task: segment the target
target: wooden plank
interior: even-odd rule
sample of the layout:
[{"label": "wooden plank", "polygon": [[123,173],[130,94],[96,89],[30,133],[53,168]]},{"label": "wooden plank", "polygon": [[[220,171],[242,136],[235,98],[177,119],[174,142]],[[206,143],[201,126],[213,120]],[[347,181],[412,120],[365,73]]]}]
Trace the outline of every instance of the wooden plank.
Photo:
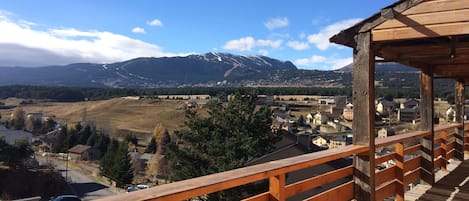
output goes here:
[{"label": "wooden plank", "polygon": [[456,10],[443,11],[439,12],[426,13],[410,15],[396,14],[395,18],[387,21],[376,27],[372,30],[379,30],[396,28],[407,27],[412,27],[418,25],[429,25],[449,23],[456,22],[460,22],[467,21],[467,16],[469,16],[469,7],[468,9]]},{"label": "wooden plank", "polygon": [[243,201],[270,201],[270,194],[269,192],[266,192],[261,194],[248,198],[241,200]]},{"label": "wooden plank", "polygon": [[405,161],[404,164],[404,173],[408,172],[409,171],[413,171],[419,168],[420,168],[421,156],[419,156],[414,158],[413,158]]},{"label": "wooden plank", "polygon": [[451,149],[453,150],[448,151],[446,155],[447,156],[447,160],[448,160],[455,157],[456,149]]},{"label": "wooden plank", "polygon": [[355,197],[353,197],[353,191],[354,183],[355,182],[351,181],[331,189],[327,191],[314,196],[306,199],[303,201],[321,201],[340,200],[351,200]]},{"label": "wooden plank", "polygon": [[287,198],[300,193],[307,191],[326,184],[333,182],[351,175],[353,174],[353,166],[348,166],[343,168],[336,170],[311,178],[291,184],[287,185],[285,190],[286,196]]},{"label": "wooden plank", "polygon": [[421,144],[419,144],[409,147],[407,147],[404,151],[404,155],[408,155],[420,150],[421,150],[422,146]]},{"label": "wooden plank", "polygon": [[391,181],[395,179],[396,177],[396,171],[397,167],[395,166],[391,166],[391,167],[381,170],[377,171],[376,174],[376,186],[378,187],[383,184]]},{"label": "wooden plank", "polygon": [[433,91],[433,74],[431,66],[426,66],[421,64],[420,83],[420,91],[421,103],[420,107],[421,121],[421,125],[420,123],[421,130],[426,130],[431,134],[424,136],[421,140],[422,150],[422,157],[421,161],[422,171],[423,171],[421,175],[423,181],[429,184],[433,184],[435,177],[435,170],[433,161],[434,157],[433,158],[434,145],[433,140],[435,136],[434,133],[433,119],[434,115],[433,98],[434,98]]},{"label": "wooden plank", "polygon": [[451,158],[455,157],[463,162],[464,160],[464,108],[465,92],[464,79],[457,79],[455,83],[455,94],[456,116],[456,121],[461,126],[457,128],[456,133],[456,138],[454,148],[455,146],[455,151],[450,155],[447,157],[451,156]]},{"label": "wooden plank", "polygon": [[404,179],[404,185],[406,186],[414,182],[419,179],[420,179],[420,171],[421,173],[420,169],[416,169],[416,170],[408,172],[409,173],[405,174]]},{"label": "wooden plank", "polygon": [[353,92],[352,96],[354,105],[353,109],[355,118],[352,124],[353,130],[353,144],[360,145],[364,145],[369,147],[368,152],[354,156],[354,166],[356,174],[354,174],[354,180],[356,185],[354,194],[356,199],[365,201],[370,200],[375,200],[375,194],[374,190],[369,190],[375,188],[375,156],[375,128],[374,124],[375,108],[374,102],[375,98],[375,87],[374,83],[375,71],[374,61],[375,57],[371,47],[371,32],[365,32],[357,35],[355,38],[357,46],[353,52]]},{"label": "wooden plank", "polygon": [[253,182],[268,178],[272,176],[278,175],[321,164],[358,153],[362,153],[367,151],[369,147],[357,145],[350,145],[344,147],[307,154],[257,165],[250,166],[233,170],[177,182],[162,185],[151,188],[124,194],[102,198],[97,200],[109,201],[116,200],[132,201],[137,200],[183,200],[223,190]]},{"label": "wooden plank", "polygon": [[396,191],[396,187],[398,184],[398,182],[397,181],[394,181],[390,182],[376,190],[376,200],[383,200],[389,197],[394,195]]},{"label": "wooden plank", "polygon": [[373,38],[373,42],[386,41],[397,40],[412,39],[429,38],[445,36],[449,36],[469,34],[469,22],[460,22],[443,24],[427,25],[408,27],[390,29],[378,30],[373,30],[372,32]]},{"label": "wooden plank", "polygon": [[376,146],[377,148],[391,145],[395,144],[399,142],[404,142],[409,141],[414,139],[418,139],[424,136],[426,136],[430,134],[430,132],[428,131],[412,131],[414,132],[410,132],[402,134],[391,136],[386,138],[382,138],[376,139]]},{"label": "wooden plank", "polygon": [[433,157],[436,158],[441,157],[439,156],[443,156],[443,152],[446,151],[441,147],[437,147],[439,148],[434,149],[434,153]]},{"label": "wooden plank", "polygon": [[434,167],[435,169],[443,167],[442,166],[442,164],[446,162],[442,157],[438,157],[440,158],[435,159],[434,163]]},{"label": "wooden plank", "polygon": [[376,165],[386,162],[390,160],[392,160],[396,158],[397,154],[395,153],[391,153],[380,157],[377,157],[375,160]]},{"label": "wooden plank", "polygon": [[396,144],[395,148],[398,155],[397,159],[396,160],[396,172],[395,170],[397,184],[396,182],[395,186],[396,196],[396,201],[404,201],[405,188],[404,183],[404,176],[406,171],[405,169],[408,165],[406,164],[404,152],[404,142],[401,142]]},{"label": "wooden plank", "polygon": [[433,141],[435,144],[442,143],[444,140],[441,138],[435,138]]},{"label": "wooden plank", "polygon": [[407,15],[411,15],[424,13],[428,13],[446,11],[456,10],[461,9],[465,9],[469,8],[469,0],[440,0],[436,1],[427,1],[423,2],[416,6],[412,7],[407,10],[406,10],[401,14]]},{"label": "wooden plank", "polygon": [[273,199],[277,201],[284,201],[286,198],[285,189],[286,179],[285,174],[280,174],[282,175],[278,175],[269,177],[269,192]]}]

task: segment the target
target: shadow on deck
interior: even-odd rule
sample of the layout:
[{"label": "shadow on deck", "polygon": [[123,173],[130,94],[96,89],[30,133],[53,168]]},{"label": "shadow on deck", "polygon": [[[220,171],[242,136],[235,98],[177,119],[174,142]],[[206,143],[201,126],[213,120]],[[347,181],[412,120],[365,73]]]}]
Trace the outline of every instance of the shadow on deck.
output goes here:
[{"label": "shadow on deck", "polygon": [[417,200],[421,201],[439,201],[437,200],[465,201],[469,200],[469,160],[466,160],[462,163],[454,170],[449,174],[440,180],[436,183]]}]

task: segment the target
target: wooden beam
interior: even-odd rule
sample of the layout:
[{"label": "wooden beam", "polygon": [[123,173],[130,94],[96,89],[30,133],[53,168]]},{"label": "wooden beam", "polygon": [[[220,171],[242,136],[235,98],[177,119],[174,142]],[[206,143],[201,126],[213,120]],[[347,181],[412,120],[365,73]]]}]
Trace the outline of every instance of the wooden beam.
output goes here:
[{"label": "wooden beam", "polygon": [[286,200],[285,187],[286,181],[285,174],[280,174],[282,175],[272,176],[269,179],[269,192],[274,201],[284,201]]},{"label": "wooden beam", "polygon": [[464,162],[464,109],[465,91],[464,80],[462,79],[457,79],[455,85],[455,100],[456,110],[456,122],[462,125],[460,126],[462,127],[457,128],[456,135],[456,142],[455,157],[460,160]]},{"label": "wooden beam", "polygon": [[421,66],[420,83],[420,92],[421,104],[420,102],[421,129],[430,132],[430,135],[425,136],[421,139],[422,149],[422,170],[421,174],[423,181],[429,184],[433,184],[435,180],[434,160],[433,155],[434,149],[434,145],[433,138],[434,140],[433,119],[434,112],[433,101],[433,72],[431,67],[427,66]]},{"label": "wooden beam", "polygon": [[469,8],[469,0],[456,0],[458,1],[452,0],[436,0],[432,1],[425,1],[420,4],[405,11],[401,14],[408,15],[419,14],[424,13],[428,13],[446,11],[452,10]]},{"label": "wooden beam", "polygon": [[467,21],[467,16],[469,16],[469,9],[465,9],[461,10],[452,10],[440,12],[425,13],[423,14],[409,15],[397,14],[395,18],[387,21],[376,27],[372,30],[380,30],[397,28],[418,26],[427,25],[443,24],[447,23],[462,22]]},{"label": "wooden beam", "polygon": [[353,88],[354,116],[357,117],[353,122],[353,144],[369,146],[369,152],[355,156],[354,161],[354,166],[355,198],[358,200],[375,200],[375,143],[374,122],[375,110],[374,101],[375,97],[374,74],[374,55],[371,46],[371,33],[369,32],[357,34],[355,38],[357,46],[354,50],[353,75]]},{"label": "wooden beam", "polygon": [[404,201],[405,187],[404,176],[406,171],[405,170],[405,165],[404,152],[405,148],[403,142],[400,142],[395,145],[396,152],[398,156],[396,158],[396,174],[395,172],[397,182],[396,185],[396,200],[399,201]]},{"label": "wooden beam", "polygon": [[[354,26],[340,32],[329,39],[331,42],[348,46],[354,48],[358,45],[355,41],[354,36],[360,33],[364,33],[368,32],[373,28],[379,25],[388,19],[383,18],[380,13],[375,15],[374,15],[363,21]],[[406,1],[400,1],[399,3],[395,4],[391,7],[396,13],[400,13],[419,4],[425,0],[408,0]]]},{"label": "wooden beam", "polygon": [[409,39],[428,38],[446,36],[460,35],[469,34],[469,22],[467,21],[465,22],[460,22],[443,24],[429,25],[416,25],[412,27],[407,27],[390,29],[378,30],[372,30],[373,37],[373,41],[383,41],[402,40]]}]

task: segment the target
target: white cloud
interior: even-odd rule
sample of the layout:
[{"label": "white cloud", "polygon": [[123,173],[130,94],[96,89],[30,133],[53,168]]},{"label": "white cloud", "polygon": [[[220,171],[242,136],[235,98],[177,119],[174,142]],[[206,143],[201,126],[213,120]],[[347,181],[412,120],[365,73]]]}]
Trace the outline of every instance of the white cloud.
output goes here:
[{"label": "white cloud", "polygon": [[157,26],[162,27],[163,25],[163,23],[158,19],[154,19],[151,21],[146,23],[149,25],[152,26]]},{"label": "white cloud", "polygon": [[289,41],[288,43],[287,41],[287,46],[288,46],[296,50],[305,50],[310,48],[308,43],[304,42],[294,41]]},{"label": "white cloud", "polygon": [[309,58],[305,58],[297,59],[294,63],[300,67],[305,68],[312,68],[326,70],[334,70],[345,66],[353,62],[353,58],[352,57],[344,58],[328,57],[317,55],[313,55]]},{"label": "white cloud", "polygon": [[268,21],[264,23],[264,25],[267,29],[271,30],[279,28],[288,26],[289,24],[288,18],[286,17],[280,18],[282,17],[276,17],[278,18],[273,18]]},{"label": "white cloud", "polygon": [[315,34],[308,35],[308,42],[311,44],[315,45],[318,49],[323,50],[324,50],[328,49],[331,45],[330,41],[329,43],[329,38],[338,33],[342,30],[351,26],[355,24],[361,20],[362,19],[350,19],[342,21],[326,26],[317,33]]},{"label": "white cloud", "polygon": [[134,27],[132,30],[133,33],[140,33],[145,34],[146,33],[144,29],[140,27]]},{"label": "white cloud", "polygon": [[257,40],[250,36],[248,36],[235,40],[231,40],[226,43],[223,47],[223,49],[227,50],[246,51],[251,51],[253,48],[258,47],[265,47],[278,48],[282,45],[283,41],[281,40],[261,40],[263,39]]},{"label": "white cloud", "polygon": [[263,49],[261,49],[257,52],[261,55],[264,56],[268,56],[269,52],[270,51]]},{"label": "white cloud", "polygon": [[[34,29],[15,21],[10,20],[7,16],[3,15],[0,19],[0,50],[0,61],[8,61],[8,63],[2,63],[2,65],[17,65],[24,64],[29,66],[50,65],[56,65],[80,62],[88,62],[105,63],[121,61],[138,57],[151,57],[174,56],[177,54],[164,52],[162,48],[157,45],[149,43],[122,35],[104,31],[95,31],[97,30],[86,31],[69,28],[42,30]],[[44,57],[39,56],[44,54]]]}]

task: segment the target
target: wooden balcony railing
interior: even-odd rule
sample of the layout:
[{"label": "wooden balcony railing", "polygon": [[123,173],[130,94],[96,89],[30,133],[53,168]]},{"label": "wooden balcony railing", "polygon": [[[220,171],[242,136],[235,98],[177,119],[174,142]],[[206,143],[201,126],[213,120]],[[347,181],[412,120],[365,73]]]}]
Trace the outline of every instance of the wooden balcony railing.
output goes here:
[{"label": "wooden balcony railing", "polygon": [[[354,183],[351,176],[354,170],[352,165],[344,167],[300,181],[287,184],[286,179],[288,173],[315,166],[368,151],[368,146],[350,145],[345,147],[317,152],[228,171],[177,182],[167,184],[139,191],[103,198],[102,201],[121,200],[185,200],[243,185],[269,179],[269,191],[244,199],[244,201],[284,200],[293,196],[333,182],[341,181],[339,185],[315,194],[304,200],[351,200],[354,196]],[[426,164],[421,152],[427,152],[419,142],[421,138],[432,134],[427,131],[416,131],[380,139],[376,139],[376,149],[387,147],[392,152],[375,158],[376,167],[380,167],[376,172],[376,196],[377,200],[394,197],[398,200],[403,199],[407,186],[421,179],[423,168]],[[454,157],[456,149],[456,128],[462,128],[461,124],[450,124],[433,129],[435,134],[433,157],[433,168],[445,170],[447,162]],[[469,129],[465,129],[465,138],[467,142]],[[380,164],[389,164],[382,170]],[[465,143],[465,150],[468,151],[469,144]]]}]

